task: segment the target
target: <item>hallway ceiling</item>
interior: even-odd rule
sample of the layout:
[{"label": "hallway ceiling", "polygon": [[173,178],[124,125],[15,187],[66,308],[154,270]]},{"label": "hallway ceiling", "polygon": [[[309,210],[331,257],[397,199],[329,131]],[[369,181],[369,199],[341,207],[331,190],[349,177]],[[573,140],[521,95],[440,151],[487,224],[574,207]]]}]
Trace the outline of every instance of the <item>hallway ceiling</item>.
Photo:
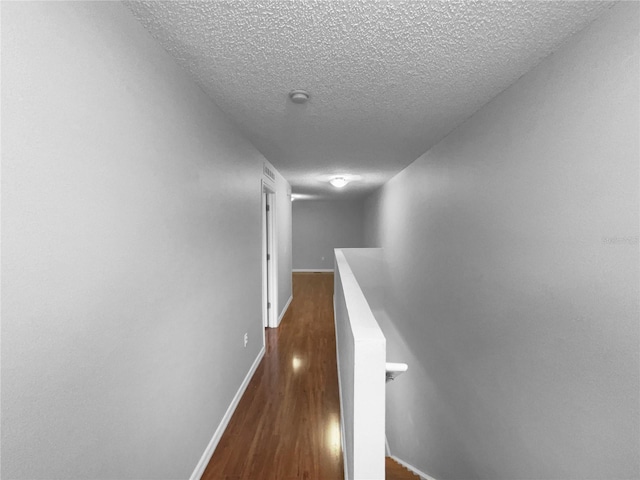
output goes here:
[{"label": "hallway ceiling", "polygon": [[[264,1],[217,0],[184,2],[126,1],[134,15],[173,57],[181,64],[266,157],[290,181],[294,193],[344,198],[368,193],[392,177],[558,47],[568,37],[587,25],[610,6],[610,2],[548,1],[462,1],[286,0]],[[338,191],[326,182],[332,175],[347,173],[363,177]],[[293,88],[309,91],[310,101],[303,105],[292,104],[287,95]]]}]

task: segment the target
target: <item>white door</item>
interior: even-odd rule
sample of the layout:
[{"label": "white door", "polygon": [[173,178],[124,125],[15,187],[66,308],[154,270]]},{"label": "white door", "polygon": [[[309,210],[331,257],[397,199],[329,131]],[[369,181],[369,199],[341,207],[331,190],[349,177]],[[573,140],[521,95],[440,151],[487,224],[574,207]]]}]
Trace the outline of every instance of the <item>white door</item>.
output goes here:
[{"label": "white door", "polygon": [[266,257],[265,261],[266,277],[266,288],[267,296],[266,300],[267,316],[267,322],[269,322],[271,318],[272,300],[272,287],[271,283],[272,265],[271,239],[272,229],[272,221],[270,195],[269,193],[265,193],[265,224],[266,228],[265,233],[265,247]]},{"label": "white door", "polygon": [[275,237],[274,192],[269,186],[263,184],[262,202],[263,210],[262,217],[263,233],[263,327],[276,326],[275,308],[276,308],[275,296],[276,288],[276,276]]}]

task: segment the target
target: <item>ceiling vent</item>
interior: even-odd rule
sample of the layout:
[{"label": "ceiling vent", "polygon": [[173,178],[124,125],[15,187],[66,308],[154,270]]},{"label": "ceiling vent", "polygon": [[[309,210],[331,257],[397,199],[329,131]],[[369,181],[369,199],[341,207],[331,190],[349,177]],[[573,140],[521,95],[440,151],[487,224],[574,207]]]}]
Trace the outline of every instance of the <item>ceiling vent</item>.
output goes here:
[{"label": "ceiling vent", "polygon": [[263,165],[263,172],[265,176],[275,182],[276,178],[275,177],[275,173],[265,162]]}]

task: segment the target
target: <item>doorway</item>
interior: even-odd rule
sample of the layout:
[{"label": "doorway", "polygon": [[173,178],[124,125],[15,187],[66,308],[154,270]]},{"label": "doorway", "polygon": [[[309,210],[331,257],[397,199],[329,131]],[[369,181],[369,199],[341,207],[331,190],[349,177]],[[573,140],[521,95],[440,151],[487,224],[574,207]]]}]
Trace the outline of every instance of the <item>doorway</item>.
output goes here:
[{"label": "doorway", "polygon": [[277,293],[277,272],[275,236],[275,189],[263,181],[262,186],[262,245],[263,285],[263,327],[275,327],[277,322],[276,317],[276,313],[277,303],[276,299]]}]

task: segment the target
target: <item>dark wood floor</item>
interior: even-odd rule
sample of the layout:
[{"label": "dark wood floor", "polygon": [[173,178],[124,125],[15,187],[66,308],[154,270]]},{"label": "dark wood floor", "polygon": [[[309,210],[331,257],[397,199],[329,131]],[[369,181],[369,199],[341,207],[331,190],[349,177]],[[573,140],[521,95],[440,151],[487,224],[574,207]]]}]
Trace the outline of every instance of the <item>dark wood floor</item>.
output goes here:
[{"label": "dark wood floor", "polygon": [[315,480],[343,478],[338,383],[337,379],[333,309],[333,274],[299,274],[293,276],[293,300],[278,329],[266,329],[266,354],[255,373],[202,477],[203,480],[222,479],[272,480],[304,479]]},{"label": "dark wood floor", "polygon": [[414,474],[391,458],[386,456],[385,461],[385,480],[420,480],[419,476]]},{"label": "dark wood floor", "polygon": [[[278,329],[266,329],[266,352],[236,410],[201,480],[298,480],[343,480],[338,382],[337,377],[333,312],[333,273],[294,273],[293,278],[293,300]],[[386,480],[414,480],[419,478],[391,459],[386,458]]]}]

